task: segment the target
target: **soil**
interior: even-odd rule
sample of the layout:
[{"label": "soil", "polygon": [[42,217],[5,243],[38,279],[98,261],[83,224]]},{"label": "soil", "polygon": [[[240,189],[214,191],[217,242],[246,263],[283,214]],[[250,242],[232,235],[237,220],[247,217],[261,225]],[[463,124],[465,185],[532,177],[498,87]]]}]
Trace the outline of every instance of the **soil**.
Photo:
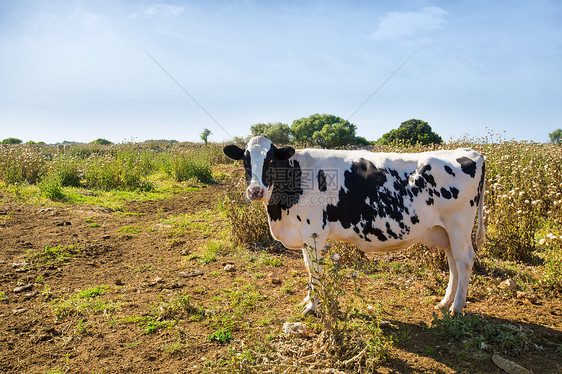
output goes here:
[{"label": "soil", "polygon": [[[192,256],[200,246],[212,240],[223,239],[225,222],[200,218],[199,223],[211,226],[209,231],[189,230],[181,237],[173,238],[166,234],[168,219],[184,214],[196,214],[213,208],[233,183],[216,183],[160,201],[130,202],[120,213],[102,207],[57,204],[50,206],[15,204],[4,197],[0,206],[0,289],[5,297],[0,303],[0,373],[147,373],[220,372],[222,367],[208,364],[229,359],[232,350],[240,348],[244,341],[263,339],[268,335],[279,336],[284,322],[300,319],[297,304],[305,296],[306,271],[299,251],[269,248],[270,256],[281,259],[283,266],[258,265],[227,256],[205,263]],[[467,358],[457,354],[450,339],[435,334],[427,328],[433,319],[433,307],[445,285],[441,284],[436,295],[426,291],[432,286],[405,272],[388,278],[362,280],[366,293],[383,305],[384,333],[402,337],[391,351],[388,360],[377,370],[384,373],[452,372],[485,373],[501,372],[492,362],[492,352],[484,350]],[[535,373],[555,373],[562,371],[562,304],[561,299],[538,293],[532,301],[499,290],[499,277],[491,290],[473,290],[484,283],[472,283],[467,312],[479,314],[492,323],[514,326],[531,332],[535,346],[520,352],[497,352]],[[228,344],[220,344],[208,338],[215,329],[210,317],[203,317],[204,321],[181,317],[176,325],[147,334],[136,321],[154,314],[159,305],[177,295],[189,295],[193,305],[209,308],[217,305],[216,297],[237,284],[250,285],[263,297],[259,308],[247,308],[242,318],[243,322],[232,328],[234,341]],[[119,304],[109,314],[89,311],[57,317],[55,307],[80,291],[104,284],[108,290],[98,299]],[[50,264],[31,255],[57,246],[76,249],[69,257]],[[409,261],[404,255],[378,256],[375,261]],[[275,310],[269,321],[262,322],[266,311]],[[224,271],[226,263],[234,263],[234,271]],[[22,284],[29,289],[14,292]],[[305,320],[314,323],[316,316]]]}]

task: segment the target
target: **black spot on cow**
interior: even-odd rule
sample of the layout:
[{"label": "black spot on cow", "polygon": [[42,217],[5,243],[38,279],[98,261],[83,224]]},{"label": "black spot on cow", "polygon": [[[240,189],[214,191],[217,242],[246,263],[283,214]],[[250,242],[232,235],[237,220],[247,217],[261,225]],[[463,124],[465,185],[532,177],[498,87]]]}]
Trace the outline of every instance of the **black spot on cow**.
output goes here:
[{"label": "black spot on cow", "polygon": [[321,192],[325,192],[327,190],[327,186],[326,175],[322,169],[318,171],[317,177],[318,183],[318,187]]},{"label": "black spot on cow", "polygon": [[411,220],[412,224],[416,224],[419,223],[419,219],[417,215],[413,215],[411,218]]},{"label": "black spot on cow", "polygon": [[441,190],[441,195],[446,199],[451,199],[452,197],[452,193],[448,190],[442,187]]},{"label": "black spot on cow", "polygon": [[267,172],[267,176],[261,178],[266,178],[265,186],[273,186],[270,198],[267,207],[267,211],[271,220],[276,221],[281,219],[283,209],[288,214],[290,208],[298,203],[301,195],[303,194],[303,190],[301,186],[302,172],[298,160],[279,160],[274,158],[273,153],[273,144],[264,162],[264,172]]},{"label": "black spot on cow", "polygon": [[454,177],[455,175],[454,171],[453,170],[449,165],[445,165],[444,168],[446,172]]},{"label": "black spot on cow", "polygon": [[457,199],[458,198],[459,190],[457,188],[453,187],[451,187],[450,190],[454,199]]},{"label": "black spot on cow", "polygon": [[245,176],[247,184],[249,184],[251,179],[252,174],[251,167],[251,157],[249,152],[247,151],[245,151],[243,158],[243,165],[245,169]]},{"label": "black spot on cow", "polygon": [[428,198],[430,199],[426,200],[426,204],[429,205],[433,205],[434,203],[434,199],[432,198]]},{"label": "black spot on cow", "polygon": [[[369,235],[375,235],[380,242],[388,240],[387,234],[392,237],[399,235],[394,232],[385,234],[381,229],[374,226],[378,219],[389,219],[402,223],[405,210],[404,199],[408,196],[406,188],[408,179],[401,180],[397,171],[378,168],[371,162],[363,158],[351,164],[350,170],[344,171],[344,186],[339,191],[339,202],[335,205],[327,203],[325,219],[330,222],[340,222],[343,228],[358,227],[366,241],[370,241]],[[394,190],[390,190],[384,186],[390,175],[391,179],[396,179],[396,183],[392,183]]]},{"label": "black spot on cow", "polygon": [[297,216],[297,220],[300,222],[301,222],[301,218],[298,214]]},{"label": "black spot on cow", "polygon": [[473,179],[475,177],[476,171],[476,162],[472,160],[467,157],[464,156],[457,159],[456,160],[461,166],[462,171],[466,174],[470,175]]},{"label": "black spot on cow", "polygon": [[310,223],[310,218],[309,220],[308,217],[306,221],[309,226],[311,222]]},{"label": "black spot on cow", "polygon": [[482,165],[481,175],[477,191],[477,195],[474,199],[476,205],[478,205],[479,202],[482,197],[483,193],[484,186],[485,180],[485,161]]}]

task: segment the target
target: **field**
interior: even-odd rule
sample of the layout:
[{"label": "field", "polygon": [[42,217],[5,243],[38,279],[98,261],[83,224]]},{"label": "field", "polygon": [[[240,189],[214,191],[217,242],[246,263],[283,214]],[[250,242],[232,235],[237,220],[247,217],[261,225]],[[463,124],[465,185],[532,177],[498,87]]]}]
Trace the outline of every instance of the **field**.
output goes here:
[{"label": "field", "polygon": [[[287,250],[268,236],[264,206],[247,204],[241,194],[245,186],[242,166],[223,157],[220,145],[146,143],[109,146],[13,146],[0,149],[0,373],[101,373],[298,372],[347,373],[367,372],[396,373],[502,373],[491,358],[498,355],[536,373],[561,373],[562,365],[562,146],[509,141],[492,137],[445,143],[444,148],[472,147],[487,157],[486,213],[487,243],[477,254],[464,315],[452,317],[432,309],[445,292],[448,272],[444,255],[419,246],[394,254],[364,256],[347,244],[333,243],[320,293],[323,298],[322,316],[302,316],[298,304],[306,294],[307,275],[300,251]],[[303,335],[283,333],[284,322],[303,322],[309,330]],[[423,151],[422,147],[407,148],[395,145],[374,150]]]}]

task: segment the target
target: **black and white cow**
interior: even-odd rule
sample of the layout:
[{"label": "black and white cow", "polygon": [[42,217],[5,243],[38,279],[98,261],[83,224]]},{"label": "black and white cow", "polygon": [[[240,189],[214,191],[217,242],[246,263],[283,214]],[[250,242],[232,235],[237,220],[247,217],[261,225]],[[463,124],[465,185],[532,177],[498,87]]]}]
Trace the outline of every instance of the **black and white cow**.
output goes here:
[{"label": "black and white cow", "polygon": [[445,250],[450,270],[450,276],[445,296],[435,308],[449,308],[453,313],[460,312],[465,305],[468,285],[475,254],[472,244],[471,235],[475,215],[478,210],[477,248],[485,242],[485,231],[483,223],[483,199],[485,180],[485,161],[483,156],[470,149],[445,150],[414,154],[380,153],[365,151],[310,149],[296,150],[288,146],[277,148],[266,136],[256,136],[249,141],[245,149],[232,145],[224,146],[224,153],[232,159],[243,160],[247,184],[246,197],[254,201],[261,201],[266,205],[270,229],[273,237],[289,248],[302,248],[311,283],[307,297],[303,301],[304,313],[314,311],[319,301],[310,296],[316,273],[322,271],[310,257],[319,255],[317,250],[323,248],[327,240],[336,239],[352,243],[365,252],[381,252],[394,251],[419,243]]}]

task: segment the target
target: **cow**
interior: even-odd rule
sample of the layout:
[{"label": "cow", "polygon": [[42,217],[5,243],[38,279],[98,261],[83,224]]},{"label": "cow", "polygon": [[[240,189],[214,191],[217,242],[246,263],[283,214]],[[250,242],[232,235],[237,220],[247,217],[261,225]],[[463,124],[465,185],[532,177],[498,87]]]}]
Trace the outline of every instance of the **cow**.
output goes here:
[{"label": "cow", "polygon": [[248,200],[265,204],[271,235],[289,249],[302,249],[309,276],[308,294],[301,304],[305,306],[303,313],[314,313],[319,301],[311,292],[322,269],[314,259],[318,259],[328,240],[338,240],[352,243],[364,252],[387,252],[400,250],[417,243],[444,250],[447,256],[450,275],[446,293],[435,309],[449,309],[451,313],[460,313],[465,305],[468,286],[475,255],[471,237],[475,214],[479,214],[475,245],[480,248],[485,240],[485,228],[483,224],[483,206],[485,183],[485,157],[470,149],[443,150],[412,154],[380,153],[363,150],[294,149],[290,146],[277,147],[267,136],[259,135],[251,138],[244,149],[232,144],[224,147],[223,151],[230,159],[243,160],[247,185],[245,193]]}]

